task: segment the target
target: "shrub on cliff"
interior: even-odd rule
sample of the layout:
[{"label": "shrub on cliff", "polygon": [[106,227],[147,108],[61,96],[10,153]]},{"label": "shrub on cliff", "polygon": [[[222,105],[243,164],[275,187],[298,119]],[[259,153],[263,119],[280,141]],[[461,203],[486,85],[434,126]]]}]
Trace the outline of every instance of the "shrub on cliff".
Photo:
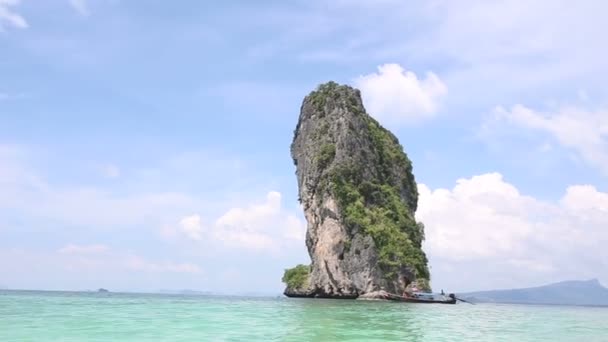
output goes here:
[{"label": "shrub on cliff", "polygon": [[310,266],[300,264],[290,269],[286,269],[282,278],[282,282],[285,283],[288,288],[293,289],[301,289],[307,286],[308,281],[310,272]]},{"label": "shrub on cliff", "polygon": [[318,156],[317,157],[317,162],[320,168],[324,168],[328,166],[335,156],[336,150],[335,145],[330,143],[326,143],[321,146],[320,152]]}]

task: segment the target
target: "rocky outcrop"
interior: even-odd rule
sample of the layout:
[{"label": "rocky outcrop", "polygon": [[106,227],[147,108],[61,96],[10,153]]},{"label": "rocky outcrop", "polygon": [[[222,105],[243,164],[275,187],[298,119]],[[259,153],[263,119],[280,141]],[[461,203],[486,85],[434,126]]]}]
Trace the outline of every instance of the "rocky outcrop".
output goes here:
[{"label": "rocky outcrop", "polygon": [[363,294],[357,297],[358,300],[389,300],[391,294],[383,290],[378,290],[380,291],[368,292]]},{"label": "rocky outcrop", "polygon": [[285,271],[299,274],[299,280],[289,283],[284,293],[288,296],[351,298],[377,291],[400,293],[416,278],[429,278],[426,257],[420,246],[424,237],[424,227],[414,219],[418,195],[411,164],[396,137],[365,112],[359,90],[331,82],[319,86],[304,99],[290,151],[296,168],[300,199],[308,225],[306,243],[312,261],[310,267]]}]

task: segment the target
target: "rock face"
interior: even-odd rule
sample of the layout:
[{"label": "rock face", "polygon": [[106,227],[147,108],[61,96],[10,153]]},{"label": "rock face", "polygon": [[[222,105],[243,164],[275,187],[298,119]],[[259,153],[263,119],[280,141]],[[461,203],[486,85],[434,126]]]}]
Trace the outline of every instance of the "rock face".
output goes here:
[{"label": "rock face", "polygon": [[418,195],[411,164],[396,137],[365,112],[359,90],[330,82],[319,86],[304,99],[290,151],[296,167],[300,199],[308,225],[306,243],[312,263],[308,269],[299,264],[300,271],[309,272],[305,281],[286,283],[285,296],[355,298],[364,294],[383,290],[392,293],[400,293],[418,277],[423,284],[429,277],[426,257],[420,246],[424,238],[424,227],[414,219]]}]

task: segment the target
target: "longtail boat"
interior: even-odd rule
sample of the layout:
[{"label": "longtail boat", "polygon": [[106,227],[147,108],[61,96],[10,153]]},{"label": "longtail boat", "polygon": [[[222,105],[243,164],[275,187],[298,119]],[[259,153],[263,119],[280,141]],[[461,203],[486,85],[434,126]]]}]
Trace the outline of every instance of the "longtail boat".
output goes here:
[{"label": "longtail boat", "polygon": [[457,299],[453,293],[448,295],[436,293],[413,292],[405,296],[401,296],[387,293],[385,299],[393,301],[412,303],[442,304],[456,304],[458,297]]}]

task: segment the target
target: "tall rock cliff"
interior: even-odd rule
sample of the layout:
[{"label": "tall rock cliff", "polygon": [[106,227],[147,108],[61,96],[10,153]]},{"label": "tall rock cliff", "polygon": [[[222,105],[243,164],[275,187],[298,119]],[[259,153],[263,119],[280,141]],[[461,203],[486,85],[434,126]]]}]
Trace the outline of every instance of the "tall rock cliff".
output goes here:
[{"label": "tall rock cliff", "polygon": [[366,113],[359,90],[331,82],[321,85],[304,99],[290,151],[296,167],[300,199],[308,225],[306,243],[312,262],[310,266],[301,265],[286,271],[283,281],[288,285],[284,293],[288,296],[350,298],[380,290],[399,294],[415,279],[429,280],[426,255],[420,247],[424,237],[424,226],[415,221],[414,214],[417,206],[418,194],[411,163],[395,136]]}]

